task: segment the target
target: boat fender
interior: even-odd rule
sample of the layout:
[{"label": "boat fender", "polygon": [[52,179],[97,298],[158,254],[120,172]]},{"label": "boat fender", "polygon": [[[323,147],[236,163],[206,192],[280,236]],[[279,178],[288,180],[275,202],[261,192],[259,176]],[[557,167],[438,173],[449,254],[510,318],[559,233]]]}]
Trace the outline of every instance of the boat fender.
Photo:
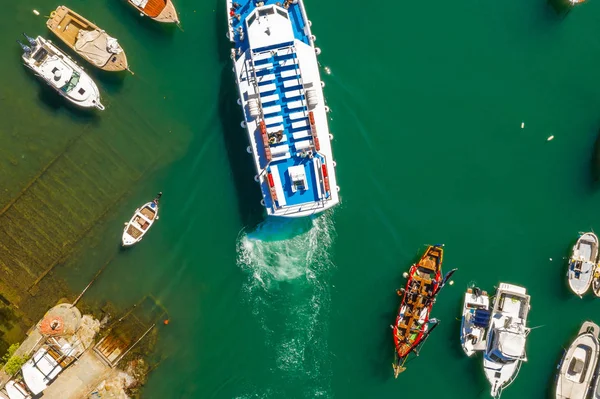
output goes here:
[{"label": "boat fender", "polygon": [[165,319],[163,323],[164,325],[168,325],[169,323],[169,319]]},{"label": "boat fender", "polygon": [[325,86],[325,82],[321,81],[321,87],[324,88]]},{"label": "boat fender", "polygon": [[336,161],[332,161],[333,166],[336,167],[337,165]]},{"label": "boat fender", "polygon": [[248,146],[246,150],[247,152],[247,153],[251,154],[252,152],[252,150],[250,146]]},{"label": "boat fender", "polygon": [[327,113],[331,112],[330,111],[330,108],[327,106],[324,107],[324,108]]},{"label": "boat fender", "polygon": [[240,125],[242,128],[246,128],[247,125],[245,121],[241,121],[240,124]]},{"label": "boat fender", "polygon": [[317,56],[321,54],[321,49],[318,47],[316,47],[315,50],[315,52]]},{"label": "boat fender", "polygon": [[259,182],[259,175],[255,175],[254,178],[255,181],[258,182]]},{"label": "boat fender", "polygon": [[313,42],[316,41],[316,36],[315,35],[311,35],[310,38]]},{"label": "boat fender", "polygon": [[334,139],[334,136],[331,134],[329,134],[329,137],[330,141]]},{"label": "boat fender", "polygon": [[263,198],[260,202],[262,206],[265,206],[265,202]]}]

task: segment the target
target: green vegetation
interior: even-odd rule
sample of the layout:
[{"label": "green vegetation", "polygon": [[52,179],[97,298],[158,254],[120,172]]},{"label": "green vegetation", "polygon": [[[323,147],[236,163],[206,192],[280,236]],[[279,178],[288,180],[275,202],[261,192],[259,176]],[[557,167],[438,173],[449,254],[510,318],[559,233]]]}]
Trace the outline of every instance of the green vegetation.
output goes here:
[{"label": "green vegetation", "polygon": [[5,372],[10,375],[12,375],[19,371],[20,368],[25,364],[28,359],[26,357],[14,356],[15,351],[19,348],[19,344],[14,344],[9,347],[7,352],[2,358],[0,365],[5,365]]}]

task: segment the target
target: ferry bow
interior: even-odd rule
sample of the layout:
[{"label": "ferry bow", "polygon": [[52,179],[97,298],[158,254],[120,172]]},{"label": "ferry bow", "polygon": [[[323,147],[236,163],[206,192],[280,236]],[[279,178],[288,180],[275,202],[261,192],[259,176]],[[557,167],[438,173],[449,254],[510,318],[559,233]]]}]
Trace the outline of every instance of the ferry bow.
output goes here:
[{"label": "ferry bow", "polygon": [[229,28],[228,35],[234,46],[231,51],[241,104],[244,111],[243,126],[247,129],[257,173],[256,179],[260,185],[263,197],[263,203],[269,215],[288,217],[298,217],[316,214],[334,206],[339,202],[338,188],[335,174],[327,116],[328,109],[325,104],[317,59],[318,50],[314,45],[314,39],[302,0],[267,1],[241,0],[237,2],[227,0]]}]

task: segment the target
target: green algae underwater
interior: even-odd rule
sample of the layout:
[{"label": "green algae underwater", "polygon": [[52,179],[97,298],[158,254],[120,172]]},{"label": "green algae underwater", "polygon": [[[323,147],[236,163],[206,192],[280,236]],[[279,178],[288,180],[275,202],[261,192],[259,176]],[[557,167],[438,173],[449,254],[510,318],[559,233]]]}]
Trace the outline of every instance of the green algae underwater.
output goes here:
[{"label": "green algae underwater", "polygon": [[[14,341],[51,305],[62,298],[75,298],[102,266],[105,270],[83,298],[83,306],[94,308],[108,302],[124,309],[149,295],[169,312],[169,326],[159,325],[156,353],[163,359],[142,391],[142,398],[363,398],[427,396],[445,398],[489,398],[480,357],[469,359],[462,354],[458,337],[462,294],[473,281],[490,292],[500,281],[524,285],[532,296],[529,326],[538,327],[528,338],[528,361],[502,398],[542,398],[551,395],[556,363],[583,321],[600,315],[600,303],[589,296],[581,300],[567,291],[564,258],[578,233],[600,226],[597,143],[600,120],[600,29],[597,23],[600,3],[591,1],[559,15],[543,0],[524,2],[418,2],[373,6],[358,2],[305,2],[322,55],[318,61],[332,73],[322,73],[329,107],[342,204],[331,212],[312,219],[281,221],[264,218],[249,156],[231,71],[223,1],[176,1],[183,28],[161,26],[141,17],[122,0],[73,0],[67,5],[118,38],[136,75],[110,74],[87,68],[100,87],[107,110],[102,113],[87,113],[67,106],[20,64],[20,32],[51,38],[43,20],[58,4],[25,0],[4,4],[6,19],[0,30],[0,45],[5,50],[0,63],[0,284],[1,302],[20,305],[12,312],[0,307],[0,339],[3,345]],[[421,352],[396,381],[392,374],[393,345],[389,326],[394,320],[402,274],[427,243],[445,243],[445,270],[460,268],[438,299],[432,314],[442,322]],[[160,219],[142,243],[126,251],[119,248],[122,225],[137,206],[151,199],[162,190]]]}]

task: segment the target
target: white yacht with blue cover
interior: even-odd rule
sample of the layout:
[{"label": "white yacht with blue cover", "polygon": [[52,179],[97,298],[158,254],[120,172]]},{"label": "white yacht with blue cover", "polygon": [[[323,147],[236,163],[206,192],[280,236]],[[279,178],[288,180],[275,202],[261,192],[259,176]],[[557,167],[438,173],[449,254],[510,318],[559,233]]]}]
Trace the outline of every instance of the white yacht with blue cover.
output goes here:
[{"label": "white yacht with blue cover", "polygon": [[229,28],[228,35],[234,46],[231,52],[244,118],[243,126],[247,129],[257,173],[256,180],[260,183],[264,205],[269,215],[288,217],[298,217],[316,214],[334,206],[339,202],[338,190],[331,147],[331,135],[328,128],[327,113],[317,59],[317,51],[302,0],[287,0],[283,1],[227,0]]}]

